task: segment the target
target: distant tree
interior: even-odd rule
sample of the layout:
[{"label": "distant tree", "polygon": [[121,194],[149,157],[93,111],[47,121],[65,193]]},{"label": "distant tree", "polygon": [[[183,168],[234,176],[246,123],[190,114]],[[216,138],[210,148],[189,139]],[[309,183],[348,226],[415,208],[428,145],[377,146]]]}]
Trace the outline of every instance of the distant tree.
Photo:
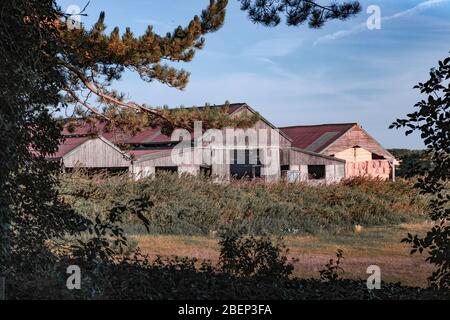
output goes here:
[{"label": "distant tree", "polygon": [[449,186],[450,174],[450,57],[438,62],[438,67],[431,69],[429,80],[424,83],[420,83],[413,88],[419,89],[421,93],[427,95],[426,99],[419,101],[415,106],[418,110],[407,115],[407,119],[398,119],[392,124],[391,128],[407,127],[406,135],[410,134],[416,130],[420,132],[427,149],[427,154],[433,163],[432,167],[424,170],[424,177],[420,178],[417,185],[423,193],[432,196],[429,215],[436,225],[423,237],[409,234],[403,241],[411,244],[413,249],[411,253],[427,251],[428,255],[427,261],[437,266],[437,270],[429,277],[430,282],[434,285],[450,289],[450,190]]},{"label": "distant tree", "polygon": [[246,11],[251,21],[255,23],[259,23],[271,27],[277,26],[282,20],[281,15],[285,16],[287,25],[292,26],[296,26],[308,22],[309,27],[314,28],[320,28],[327,22],[333,20],[346,20],[357,14],[361,11],[361,6],[358,1],[350,1],[342,3],[337,3],[333,2],[327,6],[316,1],[308,0],[238,0],[241,4],[241,10]]},{"label": "distant tree", "polygon": [[423,173],[431,169],[432,163],[429,157],[427,152],[424,150],[395,149],[394,149],[390,149],[389,152],[394,155],[395,158],[400,160],[400,164],[396,172],[396,176],[407,178],[411,178],[417,176],[423,175]]}]

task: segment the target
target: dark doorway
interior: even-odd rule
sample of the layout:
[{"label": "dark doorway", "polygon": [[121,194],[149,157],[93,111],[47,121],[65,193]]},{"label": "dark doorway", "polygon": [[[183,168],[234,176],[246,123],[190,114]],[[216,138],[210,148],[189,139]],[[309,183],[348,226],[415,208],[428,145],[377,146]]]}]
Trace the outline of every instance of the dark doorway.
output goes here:
[{"label": "dark doorway", "polygon": [[155,173],[157,174],[163,172],[167,172],[174,173],[178,172],[178,167],[176,166],[162,166],[158,167],[159,166],[155,167]]},{"label": "dark doorway", "polygon": [[232,162],[230,165],[230,174],[232,177],[237,179],[248,178],[252,179],[253,178],[261,177],[261,169],[260,154],[259,150],[234,150],[232,153]]},{"label": "dark doorway", "polygon": [[325,165],[308,165],[308,178],[314,180],[325,179]]},{"label": "dark doorway", "polygon": [[207,166],[200,166],[200,172],[202,175],[210,177],[212,173],[211,167]]}]

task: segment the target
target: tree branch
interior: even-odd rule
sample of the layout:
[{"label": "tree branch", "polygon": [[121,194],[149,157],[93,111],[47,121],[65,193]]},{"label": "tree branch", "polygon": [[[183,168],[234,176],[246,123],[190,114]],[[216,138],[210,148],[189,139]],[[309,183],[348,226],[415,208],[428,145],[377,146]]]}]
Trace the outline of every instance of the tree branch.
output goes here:
[{"label": "tree branch", "polygon": [[[169,118],[157,110],[148,108],[142,105],[135,102],[124,102],[116,98],[104,93],[89,81],[83,73],[73,66],[61,60],[57,61],[63,66],[75,74],[77,77],[89,91],[101,98],[108,101],[121,107],[129,108],[146,112],[150,113],[172,124],[172,122]],[[65,90],[72,96],[84,106],[97,114],[101,114],[94,108],[85,103],[81,102],[79,98],[65,85]],[[192,130],[192,127],[182,124],[179,126],[188,130]]]},{"label": "tree branch", "polygon": [[66,86],[65,85],[64,89],[67,93],[79,103],[85,107],[89,110],[98,115],[104,118],[109,121],[113,121],[110,118],[103,114],[93,107],[88,104],[87,101],[84,101],[79,98],[75,93]]}]

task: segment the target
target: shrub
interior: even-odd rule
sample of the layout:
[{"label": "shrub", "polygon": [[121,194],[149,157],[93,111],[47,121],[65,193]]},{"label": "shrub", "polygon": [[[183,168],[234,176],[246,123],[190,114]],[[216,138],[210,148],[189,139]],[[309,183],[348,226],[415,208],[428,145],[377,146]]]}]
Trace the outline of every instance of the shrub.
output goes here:
[{"label": "shrub", "polygon": [[280,278],[287,278],[291,275],[294,268],[293,264],[294,258],[289,264],[287,256],[288,250],[280,237],[274,242],[267,236],[256,238],[252,236],[248,237],[244,237],[235,232],[230,232],[225,234],[219,242],[220,248],[219,266],[223,272],[236,276],[247,276],[267,277],[275,279]]},{"label": "shrub", "polygon": [[[94,213],[104,215],[112,206],[125,205],[132,199],[144,196],[154,201],[154,206],[143,214],[149,219],[150,233],[167,234],[206,235],[230,226],[236,230],[244,229],[250,235],[273,234],[277,235],[298,234],[313,234],[323,232],[337,232],[343,229],[351,229],[356,224],[366,227],[371,226],[395,224],[411,221],[421,218],[427,204],[427,198],[420,195],[413,187],[413,182],[400,179],[396,182],[357,178],[350,180],[345,180],[339,184],[314,186],[305,184],[293,184],[282,182],[268,184],[257,181],[235,181],[225,184],[215,183],[206,177],[197,177],[186,175],[180,178],[175,174],[161,174],[156,177],[134,181],[125,176],[111,177],[97,176],[89,177],[80,173],[61,176],[61,192],[67,201],[78,212],[85,216],[92,218]],[[136,216],[123,216],[124,228],[134,233],[145,232]]]},{"label": "shrub", "polygon": [[[354,300],[383,299],[450,299],[450,291],[430,288],[418,288],[403,286],[397,283],[382,283],[379,290],[368,290],[365,281],[345,280],[332,276],[333,281],[323,281],[316,279],[286,278],[290,271],[289,264],[284,263],[283,253],[278,249],[284,247],[272,243],[266,238],[246,241],[250,238],[226,236],[221,251],[228,256],[225,261],[236,261],[241,259],[243,248],[256,255],[260,243],[269,256],[273,256],[279,262],[274,264],[265,258],[253,260],[244,257],[242,261],[249,261],[253,267],[247,268],[247,263],[233,263],[233,267],[215,268],[209,262],[188,258],[172,258],[151,260],[137,250],[134,254],[115,261],[103,260],[94,266],[65,258],[56,259],[47,265],[41,264],[31,272],[15,274],[13,278],[7,278],[7,299],[115,299],[182,300],[224,300],[239,299],[262,300],[272,299],[311,300],[350,299]],[[71,264],[80,264],[82,275],[81,290],[68,290],[65,283],[67,276],[64,269]],[[265,270],[262,272],[255,272],[255,270]]]},{"label": "shrub", "polygon": [[344,272],[344,270],[341,266],[341,261],[344,257],[343,255],[343,251],[339,248],[336,253],[336,260],[332,259],[330,259],[328,263],[324,266],[324,269],[319,270],[320,278],[322,281],[326,282],[335,281],[339,279],[339,274],[340,272]]}]

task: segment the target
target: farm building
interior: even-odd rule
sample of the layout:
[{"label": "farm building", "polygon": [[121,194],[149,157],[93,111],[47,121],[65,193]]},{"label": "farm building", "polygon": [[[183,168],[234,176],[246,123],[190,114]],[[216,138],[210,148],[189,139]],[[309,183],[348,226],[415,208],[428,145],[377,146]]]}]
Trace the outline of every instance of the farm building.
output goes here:
[{"label": "farm building", "polygon": [[330,124],[303,126],[296,126],[279,128],[293,140],[292,145],[297,148],[340,159],[345,160],[345,177],[362,176],[379,177],[384,179],[395,178],[395,167],[396,161],[395,157],[386,150],[357,123],[348,123],[344,124]]},{"label": "farm building", "polygon": [[[105,170],[109,172],[129,172],[136,180],[163,171],[196,174],[201,172],[225,181],[233,177],[261,178],[267,181],[276,181],[283,177],[291,181],[337,182],[343,178],[358,175],[378,176],[386,179],[394,176],[393,165],[395,158],[371,137],[357,124],[343,124],[278,128],[259,115],[259,119],[251,129],[271,132],[269,139],[269,147],[261,147],[260,143],[255,145],[251,144],[247,136],[242,144],[235,144],[235,137],[228,138],[225,129],[215,130],[234,142],[231,146],[207,144],[202,140],[200,150],[210,161],[180,163],[174,160],[175,150],[183,158],[195,158],[195,151],[192,146],[194,139],[189,143],[189,148],[179,149],[180,141],[162,133],[159,127],[149,127],[134,135],[129,135],[121,140],[119,148],[114,135],[105,128],[105,124],[101,122],[93,125],[82,122],[70,130],[66,127],[63,132],[64,140],[61,144],[57,153],[49,159],[60,162],[63,169],[85,168],[91,170]],[[257,112],[244,103],[228,105],[228,116],[233,117]],[[276,136],[277,144],[270,142]],[[271,170],[267,170],[269,161]],[[244,135],[251,131],[246,129]]]}]

